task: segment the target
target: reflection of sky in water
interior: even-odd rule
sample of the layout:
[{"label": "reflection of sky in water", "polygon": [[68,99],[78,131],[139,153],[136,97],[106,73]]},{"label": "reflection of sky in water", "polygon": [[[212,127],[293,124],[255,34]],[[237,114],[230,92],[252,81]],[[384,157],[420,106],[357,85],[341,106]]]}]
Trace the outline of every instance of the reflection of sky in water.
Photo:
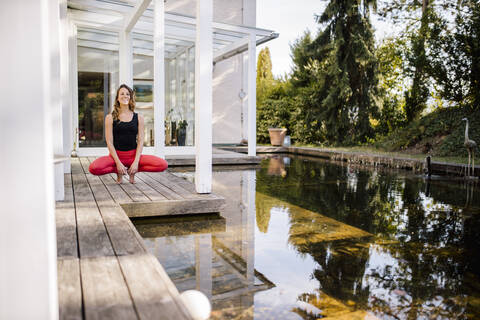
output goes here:
[{"label": "reflection of sky in water", "polygon": [[[290,220],[286,209],[273,207],[271,210],[271,216],[269,224],[269,229],[273,232],[264,233],[260,232],[258,228],[255,229],[255,268],[259,270],[271,281],[276,284],[276,287],[264,292],[260,292],[255,295],[255,307],[264,312],[270,313],[283,314],[295,307],[300,305],[305,307],[305,303],[297,302],[297,297],[304,292],[313,292],[319,285],[318,281],[310,278],[312,271],[317,267],[317,263],[308,255],[300,255],[288,242],[288,238],[290,226]],[[289,319],[302,318],[290,312]]]},{"label": "reflection of sky in water", "polygon": [[[324,162],[282,158],[270,165],[265,161],[260,171],[226,171],[214,172],[214,192],[227,198],[227,207],[222,213],[225,223],[213,231],[208,225],[201,231],[191,229],[194,234],[185,236],[158,236],[155,240],[147,239],[147,245],[157,256],[173,279],[180,291],[199,287],[200,272],[206,272],[211,278],[211,290],[213,297],[213,319],[308,319],[343,316],[347,319],[421,319],[433,318],[438,319],[475,318],[480,316],[480,287],[478,279],[479,216],[480,198],[472,186],[434,181],[430,183],[411,175],[378,170],[365,170],[353,165],[338,165]],[[202,255],[199,245],[200,238],[212,261],[209,266],[199,265]],[[193,173],[182,173],[191,180]]]}]

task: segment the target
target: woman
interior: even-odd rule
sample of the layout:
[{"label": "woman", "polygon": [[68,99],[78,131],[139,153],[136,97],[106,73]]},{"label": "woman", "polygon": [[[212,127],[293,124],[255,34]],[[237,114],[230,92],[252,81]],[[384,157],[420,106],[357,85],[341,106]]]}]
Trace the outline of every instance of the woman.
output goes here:
[{"label": "woman", "polygon": [[166,161],[158,157],[150,155],[141,155],[143,149],[144,137],[144,117],[134,112],[135,106],[134,94],[132,89],[123,83],[117,91],[113,111],[105,117],[105,131],[106,141],[109,152],[109,156],[100,157],[90,164],[89,171],[95,175],[101,175],[111,173],[117,173],[117,183],[121,183],[123,175],[128,174],[130,183],[135,183],[135,174],[140,171],[157,172],[165,170],[168,166]]}]

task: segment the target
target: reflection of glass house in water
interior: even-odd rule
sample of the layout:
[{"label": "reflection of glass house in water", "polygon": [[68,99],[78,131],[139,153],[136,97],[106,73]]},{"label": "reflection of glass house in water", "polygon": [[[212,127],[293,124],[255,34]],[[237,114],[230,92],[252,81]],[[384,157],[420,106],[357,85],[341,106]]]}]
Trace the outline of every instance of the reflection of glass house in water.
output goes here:
[{"label": "reflection of glass house in water", "polygon": [[[247,257],[243,257],[236,253],[242,249],[225,245],[222,240],[211,234],[226,232],[226,220],[220,216],[210,215],[208,216],[183,218],[161,219],[159,224],[148,224],[136,223],[137,228],[144,239],[151,252],[155,254],[180,292],[191,289],[200,290],[208,296],[212,304],[212,317],[219,316],[223,312],[236,313],[253,308],[255,292],[269,289],[276,286],[261,273],[253,268]],[[253,243],[254,239],[248,240]]]}]

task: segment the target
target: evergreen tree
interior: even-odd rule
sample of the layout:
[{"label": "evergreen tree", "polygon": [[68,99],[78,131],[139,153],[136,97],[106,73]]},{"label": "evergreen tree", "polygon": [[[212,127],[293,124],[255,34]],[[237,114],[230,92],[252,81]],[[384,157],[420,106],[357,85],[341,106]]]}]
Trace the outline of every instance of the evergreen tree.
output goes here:
[{"label": "evergreen tree", "polygon": [[313,52],[320,58],[320,67],[324,70],[323,79],[325,95],[320,95],[322,105],[324,109],[325,126],[328,140],[346,144],[364,142],[374,134],[369,120],[377,115],[378,109],[376,98],[378,91],[377,64],[375,53],[373,32],[370,21],[370,9],[376,6],[375,0],[330,0],[324,12],[316,17],[317,22],[325,26],[318,36],[312,43]]},{"label": "evergreen tree", "polygon": [[443,98],[458,105],[465,106],[469,106],[475,109],[480,109],[480,0],[466,0],[456,4],[452,14],[455,16],[454,26],[451,27],[449,32],[435,43],[435,50],[432,50],[433,61],[432,71],[432,75],[440,87],[440,92]]},{"label": "evergreen tree", "polygon": [[269,48],[265,47],[265,48],[261,49],[258,55],[257,70],[256,82],[257,84],[256,88],[257,92],[257,105],[261,105],[263,101],[269,94],[273,85],[272,63]]},{"label": "evergreen tree", "polygon": [[257,69],[257,82],[264,80],[273,80],[272,67],[271,57],[270,52],[268,47],[264,47],[266,48],[261,49],[258,56]]}]

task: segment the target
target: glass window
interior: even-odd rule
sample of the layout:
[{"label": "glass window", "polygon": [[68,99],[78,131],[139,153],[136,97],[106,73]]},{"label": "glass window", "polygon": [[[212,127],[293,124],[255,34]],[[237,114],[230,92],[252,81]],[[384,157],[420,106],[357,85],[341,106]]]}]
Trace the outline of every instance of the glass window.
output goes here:
[{"label": "glass window", "polygon": [[165,125],[166,129],[166,140],[165,142],[167,146],[194,146],[194,120],[195,116],[194,109],[194,49],[190,48],[184,48],[173,58],[166,61],[166,98],[165,109],[166,121]]},{"label": "glass window", "polygon": [[153,57],[150,56],[134,54],[133,61],[133,73],[134,79],[133,83],[136,99],[136,112],[143,115],[144,119],[144,146],[154,146],[154,117],[153,94]]}]

